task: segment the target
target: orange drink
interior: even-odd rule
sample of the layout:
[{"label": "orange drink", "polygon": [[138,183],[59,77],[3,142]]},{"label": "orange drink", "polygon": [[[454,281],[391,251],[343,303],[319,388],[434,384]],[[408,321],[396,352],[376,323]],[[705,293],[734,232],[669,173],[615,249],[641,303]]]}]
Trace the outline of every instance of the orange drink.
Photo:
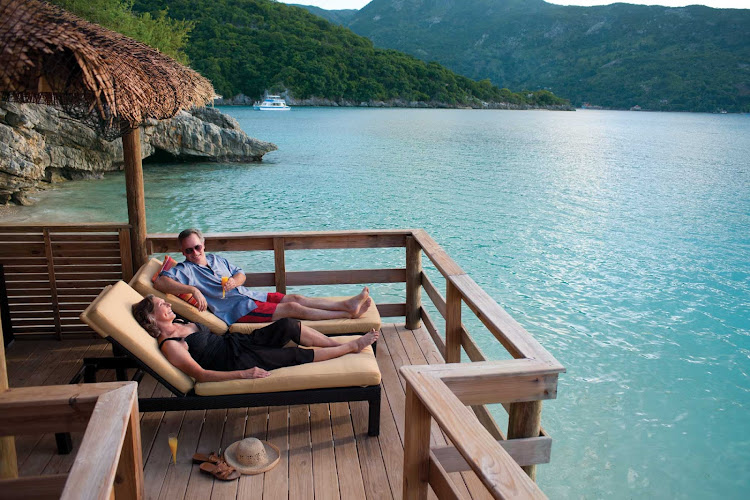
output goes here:
[{"label": "orange drink", "polygon": [[226,291],[225,287],[228,281],[229,277],[222,277],[221,280],[222,285],[223,289],[222,294],[222,298],[225,298]]},{"label": "orange drink", "polygon": [[178,442],[177,438],[177,434],[169,434],[168,439],[168,443],[172,454],[173,460],[173,461],[176,465],[177,446]]}]

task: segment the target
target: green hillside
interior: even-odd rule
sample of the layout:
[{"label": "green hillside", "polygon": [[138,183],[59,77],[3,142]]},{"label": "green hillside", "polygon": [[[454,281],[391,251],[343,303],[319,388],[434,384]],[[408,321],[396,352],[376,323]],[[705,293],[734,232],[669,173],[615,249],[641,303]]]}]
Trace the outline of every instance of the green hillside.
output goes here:
[{"label": "green hillside", "polygon": [[547,88],[579,105],[585,102],[615,108],[628,108],[637,104],[646,109],[712,111],[723,109],[740,112],[750,112],[750,9],[714,9],[698,6],[679,8],[617,4],[595,7],[558,6],[539,0],[374,0],[359,11],[347,25],[354,31],[373,40],[376,46],[401,50],[425,60],[434,60],[459,73],[476,79],[488,78],[498,86],[512,88]]},{"label": "green hillside", "polygon": [[514,93],[494,86],[487,80],[478,82],[457,74],[434,62],[428,63],[400,52],[375,48],[369,40],[311,14],[304,9],[266,0],[134,0],[133,10],[140,15],[157,16],[166,10],[168,18],[193,27],[185,50],[192,67],[211,80],[218,93],[228,97],[240,94],[259,98],[265,90],[280,91],[285,88],[296,98],[320,97],[353,102],[396,99],[456,105],[481,105],[481,101],[539,105],[558,105],[567,102],[546,91]]}]

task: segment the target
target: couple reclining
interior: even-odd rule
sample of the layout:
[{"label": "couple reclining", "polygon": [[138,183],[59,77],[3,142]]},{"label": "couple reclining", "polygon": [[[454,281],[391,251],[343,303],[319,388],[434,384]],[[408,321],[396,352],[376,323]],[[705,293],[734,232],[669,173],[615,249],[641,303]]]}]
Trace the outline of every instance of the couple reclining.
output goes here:
[{"label": "couple reclining", "polygon": [[[352,352],[359,352],[377,340],[380,332],[373,330],[354,341],[342,344],[300,323],[298,319],[316,320],[359,317],[372,304],[367,287],[358,295],[342,301],[276,293],[255,292],[244,287],[245,277],[241,270],[216,254],[205,254],[205,240],[198,229],[186,229],[178,237],[185,260],[171,269],[162,271],[154,284],[157,290],[176,295],[190,293],[196,300],[200,311],[208,309],[228,324],[239,322],[275,322],[250,334],[229,333],[222,336],[214,335],[202,324],[176,322],[170,304],[159,298],[150,295],[132,307],[134,317],[144,329],[158,341],[160,349],[169,362],[186,374],[200,382],[267,377],[273,369],[336,358]],[[319,347],[319,349],[283,348],[290,340],[298,345]]]}]

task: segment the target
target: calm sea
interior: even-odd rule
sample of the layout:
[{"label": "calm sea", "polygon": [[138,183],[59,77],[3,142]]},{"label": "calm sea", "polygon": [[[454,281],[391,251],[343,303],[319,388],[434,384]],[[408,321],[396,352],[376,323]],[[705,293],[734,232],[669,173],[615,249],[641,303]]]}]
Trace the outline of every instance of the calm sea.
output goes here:
[{"label": "calm sea", "polygon": [[[250,135],[279,145],[261,164],[147,165],[145,169],[148,231],[177,231],[192,224],[209,231],[304,230],[424,227],[484,289],[488,292],[569,369],[560,379],[558,399],[545,403],[542,423],[554,438],[551,464],[539,467],[539,482],[550,498],[747,498],[750,478],[750,116],[589,111],[566,112],[300,108],[288,113],[262,113],[243,108],[225,108]],[[123,174],[114,174],[102,180],[70,183],[42,194],[36,207],[12,211],[5,219],[33,221],[126,221]],[[290,269],[398,266],[404,250],[360,251],[289,255]],[[506,357],[498,343],[475,321],[467,324],[485,352],[498,359]],[[273,270],[272,258],[245,254],[236,258],[253,270]],[[400,301],[404,287],[381,286],[374,289],[375,300]]]}]

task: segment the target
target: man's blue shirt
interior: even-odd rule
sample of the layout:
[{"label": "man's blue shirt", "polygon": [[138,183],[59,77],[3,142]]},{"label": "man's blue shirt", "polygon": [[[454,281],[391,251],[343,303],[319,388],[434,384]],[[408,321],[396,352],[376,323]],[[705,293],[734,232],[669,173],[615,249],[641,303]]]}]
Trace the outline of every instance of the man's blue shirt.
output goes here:
[{"label": "man's blue shirt", "polygon": [[254,291],[242,286],[226,292],[226,297],[222,300],[222,289],[221,278],[233,276],[242,270],[219,255],[213,254],[206,254],[207,266],[205,267],[186,261],[179,263],[169,270],[162,272],[159,276],[165,276],[184,284],[197,287],[203,294],[206,300],[210,311],[229,325],[256,308],[255,301],[267,302],[267,292]]}]

